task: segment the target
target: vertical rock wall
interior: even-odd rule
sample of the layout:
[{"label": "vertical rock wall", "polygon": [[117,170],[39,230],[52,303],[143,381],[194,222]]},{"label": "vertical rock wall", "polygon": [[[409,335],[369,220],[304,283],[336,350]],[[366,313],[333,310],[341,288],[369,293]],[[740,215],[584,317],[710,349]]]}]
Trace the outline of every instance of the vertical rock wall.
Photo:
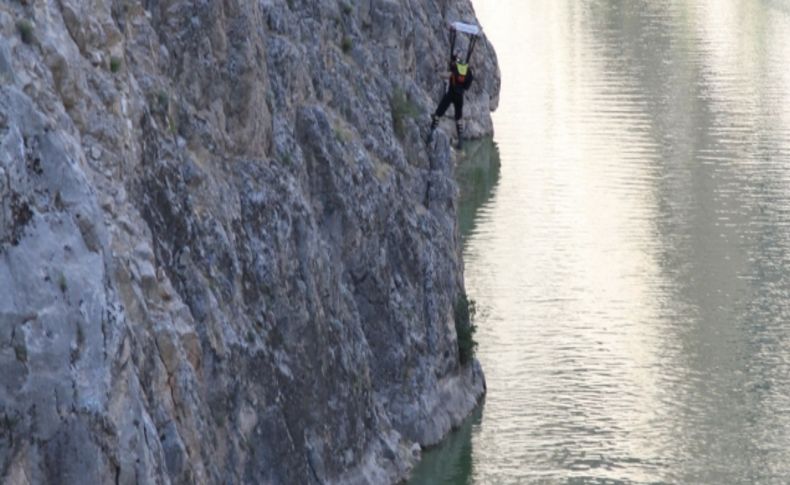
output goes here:
[{"label": "vertical rock wall", "polygon": [[[455,207],[456,191],[449,138],[440,130],[429,148],[424,143],[430,113],[443,89],[442,69],[447,56],[447,20],[475,19],[467,0],[269,0],[251,1],[11,0],[0,3],[0,477],[6,483],[385,483],[404,477],[420,452],[417,444],[434,444],[474,406],[484,387],[479,366],[459,367],[452,307],[463,286]],[[489,111],[496,107],[499,77],[492,47],[482,42],[473,61],[477,78],[465,108],[471,135],[491,132]]]}]

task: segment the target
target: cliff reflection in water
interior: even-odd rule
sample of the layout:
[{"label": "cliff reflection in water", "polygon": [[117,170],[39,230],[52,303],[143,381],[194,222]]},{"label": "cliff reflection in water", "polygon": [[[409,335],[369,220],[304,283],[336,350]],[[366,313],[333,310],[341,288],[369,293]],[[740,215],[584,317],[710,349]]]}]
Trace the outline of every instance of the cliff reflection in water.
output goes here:
[{"label": "cliff reflection in water", "polygon": [[485,206],[492,198],[499,180],[500,172],[500,160],[498,147],[491,137],[467,142],[463,157],[461,157],[456,171],[456,178],[460,186],[460,196],[458,210],[459,223],[461,235],[465,238],[474,231],[476,217],[479,210],[485,210]]}]

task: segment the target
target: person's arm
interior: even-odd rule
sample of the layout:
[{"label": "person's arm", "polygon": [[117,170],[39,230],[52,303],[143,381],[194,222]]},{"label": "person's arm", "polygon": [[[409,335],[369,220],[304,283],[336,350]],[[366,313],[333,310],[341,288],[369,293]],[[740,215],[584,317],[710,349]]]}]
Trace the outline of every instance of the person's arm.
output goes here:
[{"label": "person's arm", "polygon": [[468,70],[467,76],[465,77],[464,84],[463,86],[464,90],[468,90],[470,87],[474,78],[473,69],[472,71],[471,65]]},{"label": "person's arm", "polygon": [[457,33],[455,28],[451,23],[450,28],[450,34],[451,38],[449,55],[450,63],[452,63],[455,46],[456,39],[456,35]]}]

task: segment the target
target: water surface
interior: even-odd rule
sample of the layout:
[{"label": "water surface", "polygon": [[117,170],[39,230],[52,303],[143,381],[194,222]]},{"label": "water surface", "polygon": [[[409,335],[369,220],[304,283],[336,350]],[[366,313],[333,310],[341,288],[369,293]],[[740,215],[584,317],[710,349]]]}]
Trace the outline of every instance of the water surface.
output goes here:
[{"label": "water surface", "polygon": [[484,408],[445,446],[427,454],[412,483],[504,484],[520,483],[790,483],[790,66],[790,4],[779,0],[677,1],[473,0],[480,20],[497,49],[503,77],[500,107],[494,118],[500,167],[469,153],[461,212],[467,292],[478,304],[478,355],[487,375],[488,392]]}]

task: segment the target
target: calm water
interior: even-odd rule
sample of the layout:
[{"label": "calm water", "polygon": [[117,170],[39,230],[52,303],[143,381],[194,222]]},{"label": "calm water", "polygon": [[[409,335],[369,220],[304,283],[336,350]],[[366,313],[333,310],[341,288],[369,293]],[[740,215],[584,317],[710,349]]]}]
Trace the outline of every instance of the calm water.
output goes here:
[{"label": "calm water", "polygon": [[489,381],[484,408],[442,447],[428,454],[413,483],[503,484],[514,483],[790,483],[790,1],[749,0],[689,1],[474,0],[479,17],[498,52],[504,80],[500,108],[495,117],[497,151],[479,144],[462,167],[467,292],[478,303],[478,353]]}]

